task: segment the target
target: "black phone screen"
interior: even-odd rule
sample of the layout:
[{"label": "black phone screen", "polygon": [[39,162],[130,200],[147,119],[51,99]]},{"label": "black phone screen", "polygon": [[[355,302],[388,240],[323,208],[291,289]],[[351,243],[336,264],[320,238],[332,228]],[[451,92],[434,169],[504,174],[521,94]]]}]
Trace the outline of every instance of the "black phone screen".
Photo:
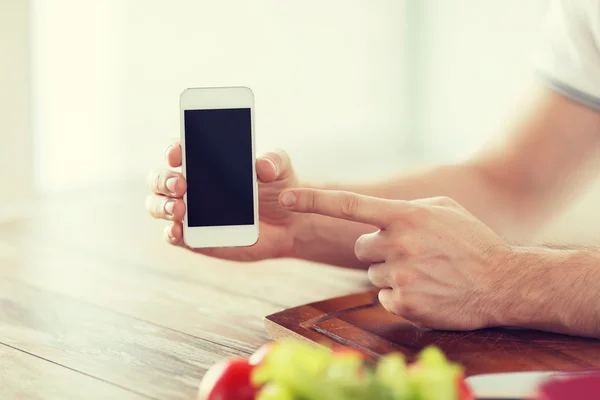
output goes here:
[{"label": "black phone screen", "polygon": [[184,110],[184,123],[187,193],[187,210],[188,226],[193,227],[246,225],[254,225],[253,180],[252,129],[251,108],[229,108],[231,109]]}]

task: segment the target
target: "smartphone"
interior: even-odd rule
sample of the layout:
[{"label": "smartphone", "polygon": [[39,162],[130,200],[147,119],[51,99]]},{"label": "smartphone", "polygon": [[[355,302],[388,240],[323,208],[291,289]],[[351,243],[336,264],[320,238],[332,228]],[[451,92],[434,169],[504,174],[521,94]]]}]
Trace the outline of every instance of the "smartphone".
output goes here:
[{"label": "smartphone", "polygon": [[257,242],[259,235],[258,212],[258,188],[255,167],[255,138],[254,95],[251,89],[244,87],[192,88],[184,90],[180,96],[181,137],[180,141],[182,149],[182,173],[186,179],[187,189],[183,199],[186,205],[186,211],[183,223],[183,239],[186,245],[192,248],[236,247],[251,246]]}]

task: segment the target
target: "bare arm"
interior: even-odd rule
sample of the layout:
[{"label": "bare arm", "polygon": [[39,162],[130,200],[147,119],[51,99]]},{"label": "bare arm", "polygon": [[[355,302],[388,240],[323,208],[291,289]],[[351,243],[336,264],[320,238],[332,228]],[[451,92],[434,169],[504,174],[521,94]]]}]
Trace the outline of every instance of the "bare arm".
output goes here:
[{"label": "bare arm", "polygon": [[577,249],[527,248],[517,247],[503,260],[504,278],[497,280],[497,290],[493,291],[498,297],[493,303],[499,307],[496,313],[498,318],[492,325],[517,327],[542,330],[565,334],[600,338],[600,294],[597,288],[597,283],[600,278],[600,254],[597,250]]},{"label": "bare arm", "polygon": [[[477,217],[500,234],[510,237],[522,237],[541,225],[551,216],[562,208],[584,185],[589,178],[590,165],[594,159],[600,139],[600,113],[573,102],[548,89],[541,89],[526,106],[523,112],[499,143],[491,145],[465,162],[449,165],[444,165],[420,172],[398,176],[377,184],[348,186],[325,185],[318,188],[345,190],[367,195],[392,199],[412,199],[437,196],[448,196],[456,200]],[[374,227],[317,215],[310,215],[297,233],[294,256],[301,258],[333,264],[360,268],[366,266],[358,261],[353,252],[355,241],[361,234],[372,232]]]},{"label": "bare arm", "polygon": [[314,214],[363,223],[382,229],[378,232],[361,236],[357,242],[356,254],[359,259],[373,264],[368,269],[369,280],[379,289],[379,301],[384,308],[420,327],[445,330],[473,330],[490,327],[520,327],[583,336],[600,337],[600,293],[597,288],[600,277],[600,250],[589,249],[512,246],[452,199],[445,197],[428,198],[415,201],[390,200],[347,192],[301,188],[285,190],[281,197],[289,199],[285,208],[304,215]]}]

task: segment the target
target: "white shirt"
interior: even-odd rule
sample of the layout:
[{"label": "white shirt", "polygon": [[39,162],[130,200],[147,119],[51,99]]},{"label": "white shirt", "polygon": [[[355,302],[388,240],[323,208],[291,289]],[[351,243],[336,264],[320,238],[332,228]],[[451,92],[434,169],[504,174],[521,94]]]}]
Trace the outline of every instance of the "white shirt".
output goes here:
[{"label": "white shirt", "polygon": [[562,94],[572,99],[600,111],[600,0],[552,0],[546,17],[542,39],[542,44],[535,57],[535,67],[542,80],[548,85]]}]

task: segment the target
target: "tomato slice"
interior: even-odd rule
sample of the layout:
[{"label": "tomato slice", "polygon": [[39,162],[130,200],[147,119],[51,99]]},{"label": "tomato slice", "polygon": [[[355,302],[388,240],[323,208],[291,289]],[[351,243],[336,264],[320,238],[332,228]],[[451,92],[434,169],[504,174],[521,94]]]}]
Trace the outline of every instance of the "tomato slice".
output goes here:
[{"label": "tomato slice", "polygon": [[231,359],[216,364],[207,371],[200,385],[197,400],[254,400],[259,389],[253,386],[250,379],[254,366],[244,359]]}]

